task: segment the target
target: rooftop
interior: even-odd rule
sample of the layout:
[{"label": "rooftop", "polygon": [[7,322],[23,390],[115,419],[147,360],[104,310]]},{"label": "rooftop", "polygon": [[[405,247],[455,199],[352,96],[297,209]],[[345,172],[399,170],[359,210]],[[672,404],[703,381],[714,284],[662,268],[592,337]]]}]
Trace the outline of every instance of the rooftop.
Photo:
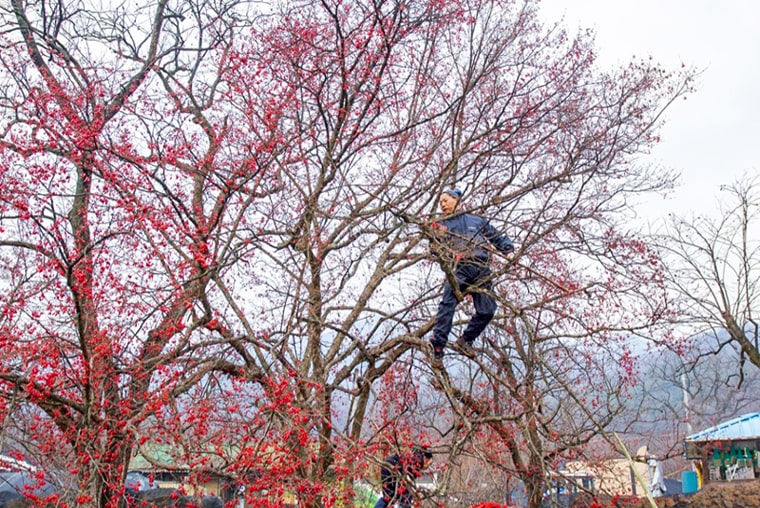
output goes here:
[{"label": "rooftop", "polygon": [[743,440],[760,438],[760,412],[755,412],[734,418],[686,437],[684,441],[691,442],[713,441],[730,440]]}]

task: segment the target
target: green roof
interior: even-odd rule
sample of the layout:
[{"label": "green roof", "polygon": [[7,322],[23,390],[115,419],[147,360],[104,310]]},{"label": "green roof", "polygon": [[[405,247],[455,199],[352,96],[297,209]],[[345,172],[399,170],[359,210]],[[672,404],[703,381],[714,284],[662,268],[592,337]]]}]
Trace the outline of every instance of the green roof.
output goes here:
[{"label": "green roof", "polygon": [[[168,471],[197,469],[204,461],[210,461],[210,467],[224,467],[232,461],[235,451],[230,445],[222,449],[206,446],[205,449],[189,450],[185,452],[178,447],[166,444],[147,444],[138,447],[137,453],[130,459],[129,470],[136,471],[152,471],[163,470]],[[193,468],[192,469],[186,459],[187,454],[192,457]]]}]

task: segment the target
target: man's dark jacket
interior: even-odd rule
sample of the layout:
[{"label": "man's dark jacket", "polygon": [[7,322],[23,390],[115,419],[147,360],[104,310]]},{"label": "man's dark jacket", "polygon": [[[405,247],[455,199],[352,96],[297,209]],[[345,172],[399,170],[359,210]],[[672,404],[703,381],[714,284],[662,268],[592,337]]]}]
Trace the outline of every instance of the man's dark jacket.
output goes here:
[{"label": "man's dark jacket", "polygon": [[508,253],[514,250],[514,245],[509,237],[501,233],[484,218],[471,214],[464,213],[451,216],[437,223],[446,228],[445,235],[442,242],[450,249],[457,262],[473,262],[487,264],[491,258],[491,251],[489,244],[493,245],[496,249],[503,253]]}]

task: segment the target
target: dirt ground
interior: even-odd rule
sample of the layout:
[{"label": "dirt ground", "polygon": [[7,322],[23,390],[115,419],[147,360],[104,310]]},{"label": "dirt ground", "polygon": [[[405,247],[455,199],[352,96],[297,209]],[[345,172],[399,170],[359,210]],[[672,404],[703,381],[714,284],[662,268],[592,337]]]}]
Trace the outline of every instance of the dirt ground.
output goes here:
[{"label": "dirt ground", "polygon": [[760,480],[753,480],[749,481],[719,482],[708,483],[704,488],[693,494],[676,496],[660,500],[663,504],[658,503],[658,507],[688,507],[695,508],[699,507],[710,508],[760,508]]},{"label": "dirt ground", "polygon": [[[709,483],[704,488],[693,494],[672,496],[655,499],[658,508],[760,508],[760,480],[750,480],[746,481],[722,482]],[[650,508],[652,504],[645,498],[639,498],[634,500],[628,499],[597,499],[593,501],[582,501],[572,504],[576,508]]]}]

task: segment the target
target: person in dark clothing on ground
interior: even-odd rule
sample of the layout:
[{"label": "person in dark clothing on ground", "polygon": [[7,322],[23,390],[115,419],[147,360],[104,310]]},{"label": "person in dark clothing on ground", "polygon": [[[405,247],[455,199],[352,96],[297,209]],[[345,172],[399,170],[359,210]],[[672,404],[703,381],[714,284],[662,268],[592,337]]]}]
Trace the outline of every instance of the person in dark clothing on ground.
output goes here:
[{"label": "person in dark clothing on ground", "polygon": [[456,307],[461,296],[468,293],[472,295],[475,313],[462,335],[456,342],[456,349],[472,359],[475,355],[472,344],[493,318],[497,305],[491,293],[492,287],[490,264],[492,247],[504,254],[514,251],[512,239],[497,230],[484,218],[468,213],[454,213],[458,206],[462,196],[461,189],[448,189],[440,196],[439,204],[444,219],[432,225],[436,236],[430,247],[443,263],[451,265],[458,291],[447,280],[439,305],[431,341],[433,352],[431,366],[437,369],[443,369],[443,355],[451,328]]},{"label": "person in dark clothing on ground", "polygon": [[411,506],[413,499],[413,493],[411,488],[414,484],[415,478],[421,476],[422,472],[430,466],[433,455],[427,448],[415,447],[410,454],[401,455],[397,454],[386,457],[380,471],[382,486],[382,494],[373,508],[384,508],[392,506],[395,502],[400,507],[407,508]]}]

